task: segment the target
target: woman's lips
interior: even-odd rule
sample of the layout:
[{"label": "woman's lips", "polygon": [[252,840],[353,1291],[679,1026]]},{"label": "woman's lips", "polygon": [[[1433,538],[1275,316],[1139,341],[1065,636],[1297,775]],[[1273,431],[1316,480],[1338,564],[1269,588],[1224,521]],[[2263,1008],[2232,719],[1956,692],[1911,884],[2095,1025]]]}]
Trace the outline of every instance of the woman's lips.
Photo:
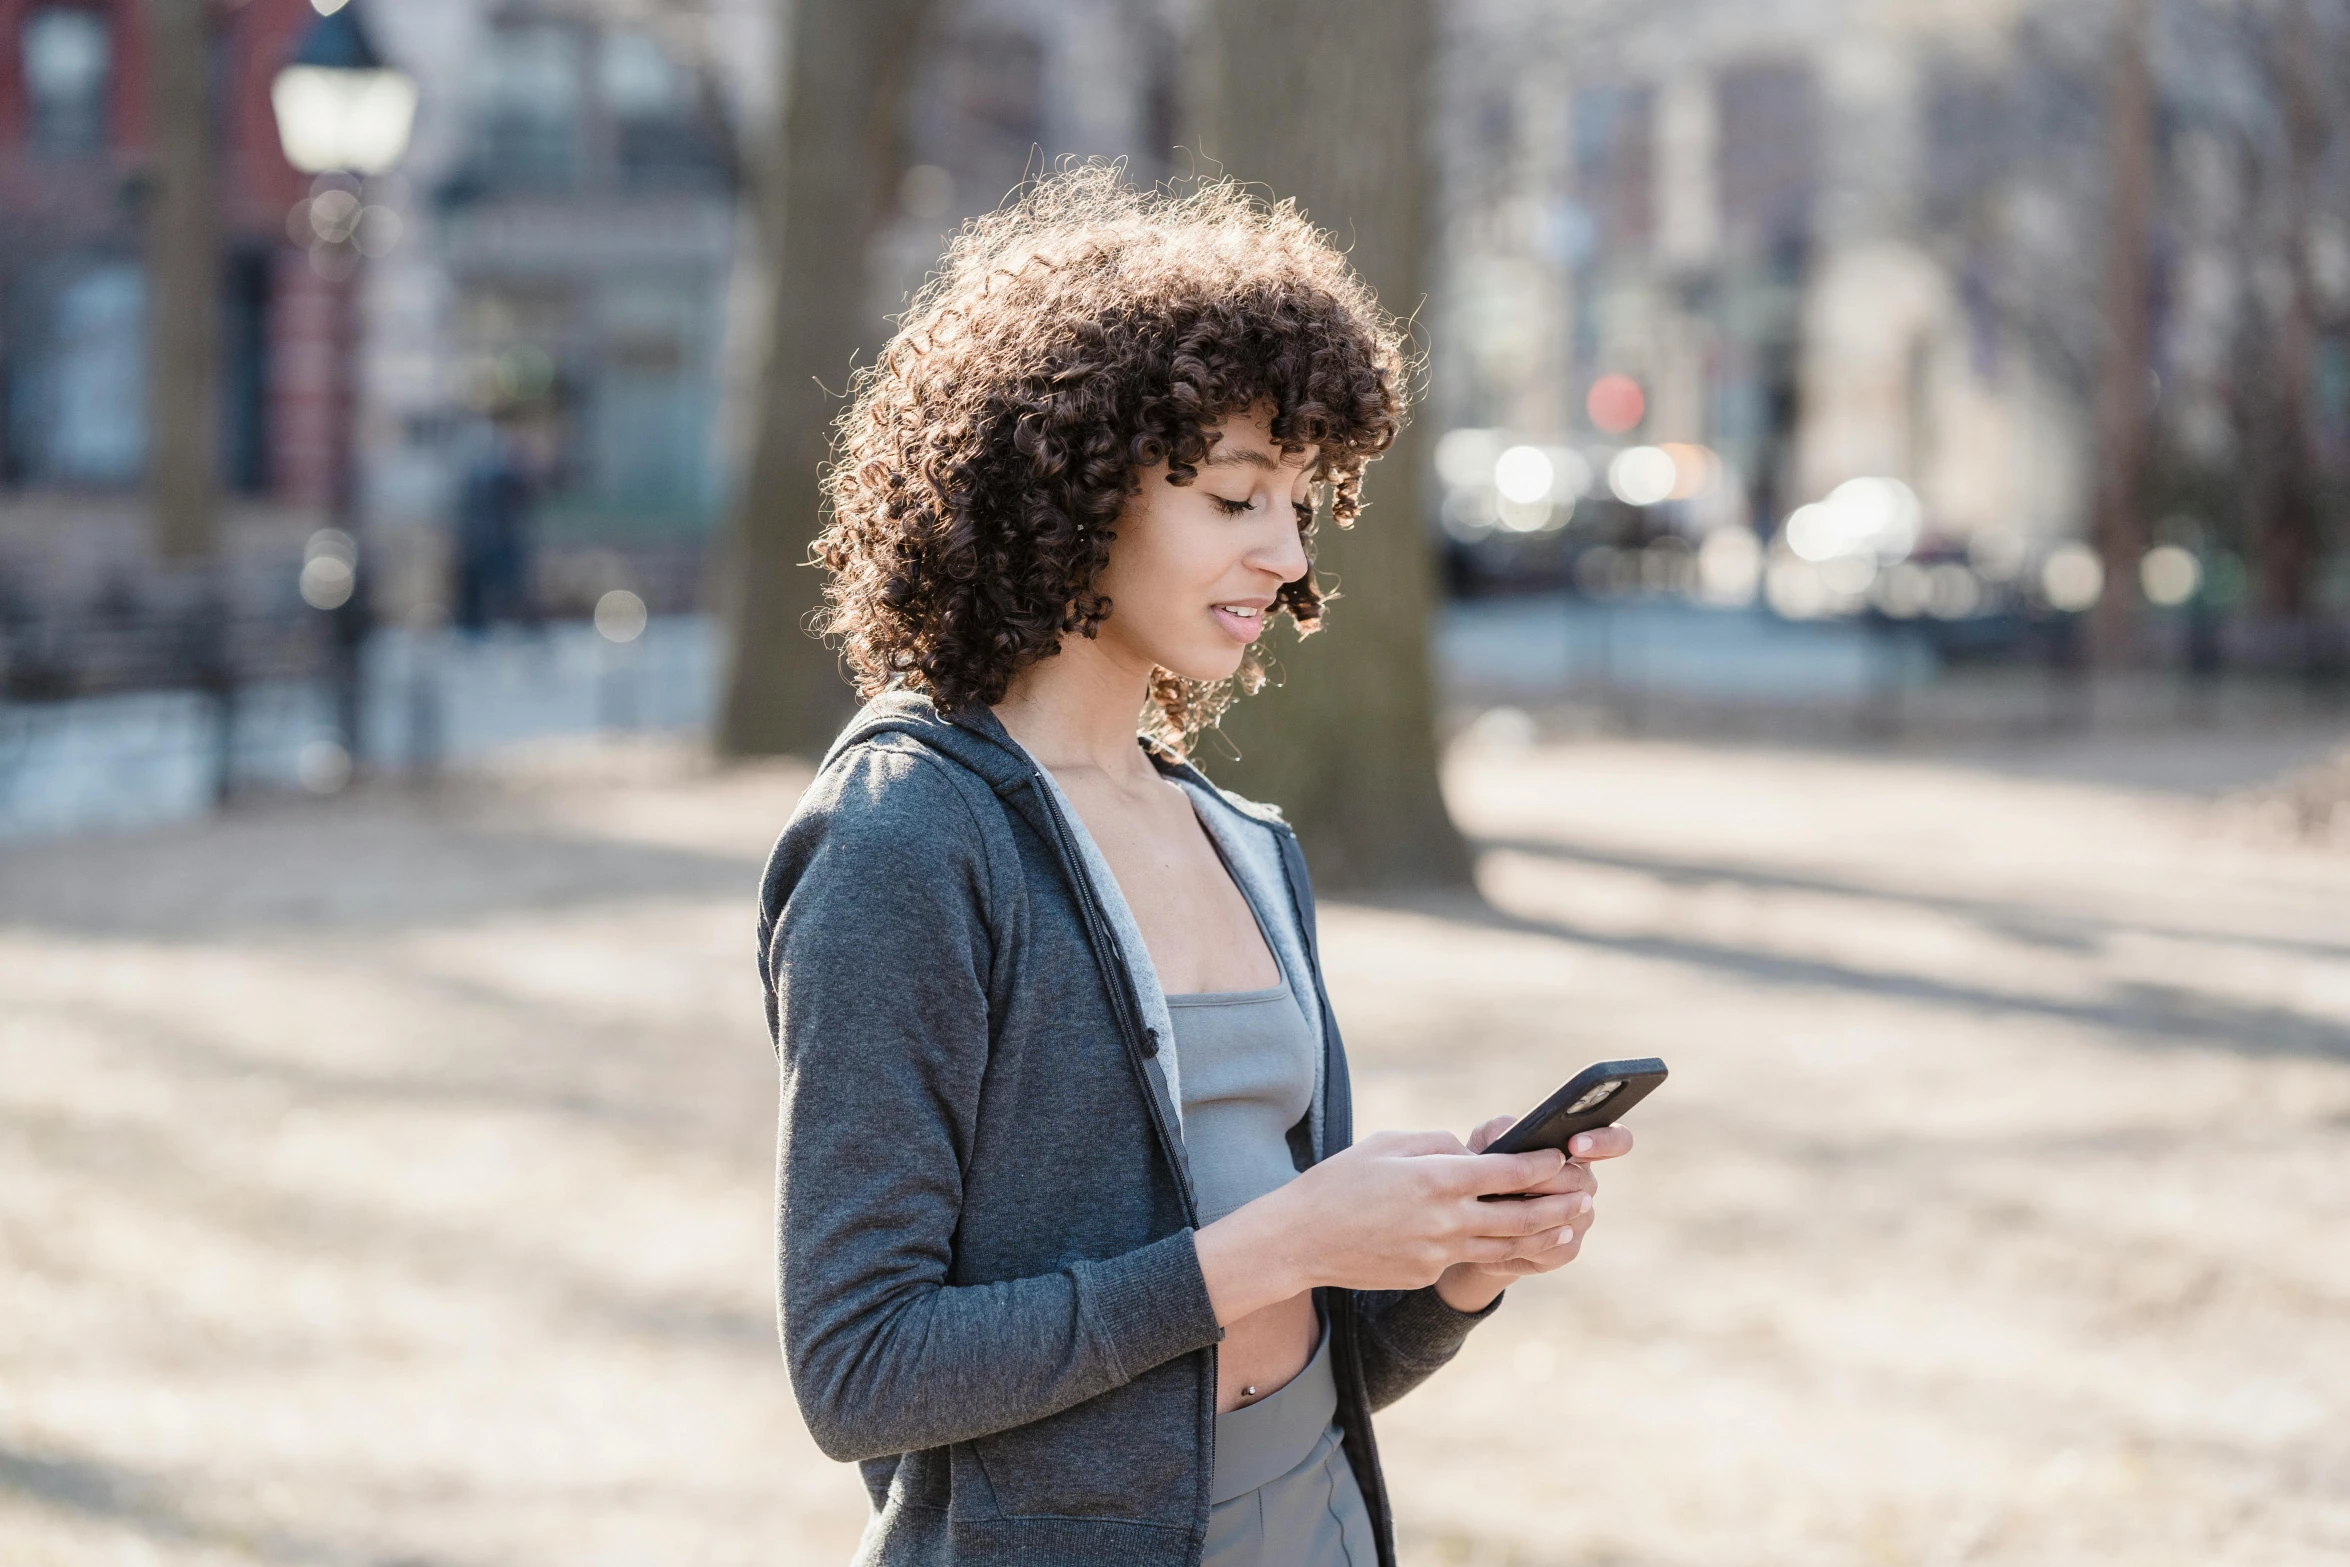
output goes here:
[{"label": "woman's lips", "polygon": [[1210,610],[1222,629],[1242,644],[1253,642],[1261,632],[1264,622],[1264,612],[1260,609],[1220,605],[1213,605]]}]

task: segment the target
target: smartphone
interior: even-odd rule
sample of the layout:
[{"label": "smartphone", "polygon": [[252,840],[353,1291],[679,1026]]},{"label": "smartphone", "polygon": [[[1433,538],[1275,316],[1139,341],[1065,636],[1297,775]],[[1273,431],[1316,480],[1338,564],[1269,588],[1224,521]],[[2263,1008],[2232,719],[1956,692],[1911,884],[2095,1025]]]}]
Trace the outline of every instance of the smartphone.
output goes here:
[{"label": "smartphone", "polygon": [[1521,1153],[1548,1146],[1565,1152],[1573,1135],[1615,1123],[1664,1082],[1668,1074],[1666,1064],[1657,1057],[1598,1062],[1582,1070],[1536,1108],[1518,1120],[1483,1151],[1490,1153]]}]

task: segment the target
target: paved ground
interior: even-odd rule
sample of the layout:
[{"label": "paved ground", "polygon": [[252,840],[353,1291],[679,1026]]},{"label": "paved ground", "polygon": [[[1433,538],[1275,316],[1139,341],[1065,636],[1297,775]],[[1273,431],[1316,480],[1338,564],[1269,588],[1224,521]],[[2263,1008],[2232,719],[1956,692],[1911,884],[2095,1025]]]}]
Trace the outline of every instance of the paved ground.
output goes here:
[{"label": "paved ground", "polygon": [[[1600,740],[1513,750],[1501,724],[1455,756],[1456,808],[1482,840],[1484,902],[1328,909],[1332,987],[1358,1059],[1364,1125],[1453,1125],[1523,1104],[1591,1056],[1659,1052],[1674,1063],[1583,1262],[1519,1290],[1446,1375],[1383,1418],[1410,1563],[1840,1567],[1844,1564],[2319,1564],[2350,1553],[2350,852],[2282,837],[2269,811],[2216,808],[2189,789],[2244,770],[2098,752],[1905,759]],[[749,881],[799,779],[790,769],[713,775],[655,750],[558,762],[447,793],[431,811],[395,795],[254,807],[224,823],[0,850],[0,1558],[18,1564],[352,1564],[356,1567],[816,1563],[845,1557],[864,1507],[853,1473],[820,1459],[798,1425],[773,1349],[767,1281],[770,1078],[747,940]]]}]

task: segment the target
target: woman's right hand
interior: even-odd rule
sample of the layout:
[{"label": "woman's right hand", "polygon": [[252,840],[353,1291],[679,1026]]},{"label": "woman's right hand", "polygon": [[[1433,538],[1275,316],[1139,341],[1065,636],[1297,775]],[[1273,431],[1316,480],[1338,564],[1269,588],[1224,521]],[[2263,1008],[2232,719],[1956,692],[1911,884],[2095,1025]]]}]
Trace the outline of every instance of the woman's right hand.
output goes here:
[{"label": "woman's right hand", "polygon": [[1508,1155],[1475,1155],[1445,1132],[1385,1132],[1367,1138],[1196,1233],[1194,1243],[1220,1324],[1320,1285],[1364,1289],[1416,1289],[1430,1284],[1456,1263],[1494,1263],[1552,1245],[1577,1215],[1578,1194],[1564,1193],[1511,1202],[1481,1202],[1481,1195],[1522,1192],[1558,1174],[1565,1156],[1551,1149]]}]

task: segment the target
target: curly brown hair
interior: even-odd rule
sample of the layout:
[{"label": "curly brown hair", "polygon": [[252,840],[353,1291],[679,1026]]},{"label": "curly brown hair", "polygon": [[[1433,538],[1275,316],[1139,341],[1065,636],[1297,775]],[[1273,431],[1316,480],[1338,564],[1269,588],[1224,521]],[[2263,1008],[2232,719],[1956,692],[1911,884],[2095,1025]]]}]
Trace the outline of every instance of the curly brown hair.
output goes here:
[{"label": "curly brown hair", "polygon": [[[1114,606],[1095,588],[1140,470],[1163,461],[1174,483],[1192,483],[1224,417],[1266,406],[1274,439],[1291,455],[1313,445],[1316,507],[1299,509],[1310,568],[1277,596],[1301,635],[1319,628],[1324,600],[1311,567],[1316,510],[1347,527],[1358,513],[1362,468],[1392,443],[1405,414],[1407,369],[1402,334],[1340,252],[1289,203],[1269,204],[1229,181],[1205,182],[1186,193],[1130,188],[1116,165],[1089,164],[1034,180],[1003,207],[964,226],[875,364],[855,377],[824,480],[829,516],[811,554],[831,574],[816,628],[838,638],[861,695],[896,686],[928,691],[943,711],[1000,701],[1018,670],[1057,651],[1068,632],[1092,636]],[[1265,669],[1253,645],[1234,679],[1203,684],[1161,669],[1153,678],[1149,729],[1180,755],[1240,691],[1261,687]]]}]

